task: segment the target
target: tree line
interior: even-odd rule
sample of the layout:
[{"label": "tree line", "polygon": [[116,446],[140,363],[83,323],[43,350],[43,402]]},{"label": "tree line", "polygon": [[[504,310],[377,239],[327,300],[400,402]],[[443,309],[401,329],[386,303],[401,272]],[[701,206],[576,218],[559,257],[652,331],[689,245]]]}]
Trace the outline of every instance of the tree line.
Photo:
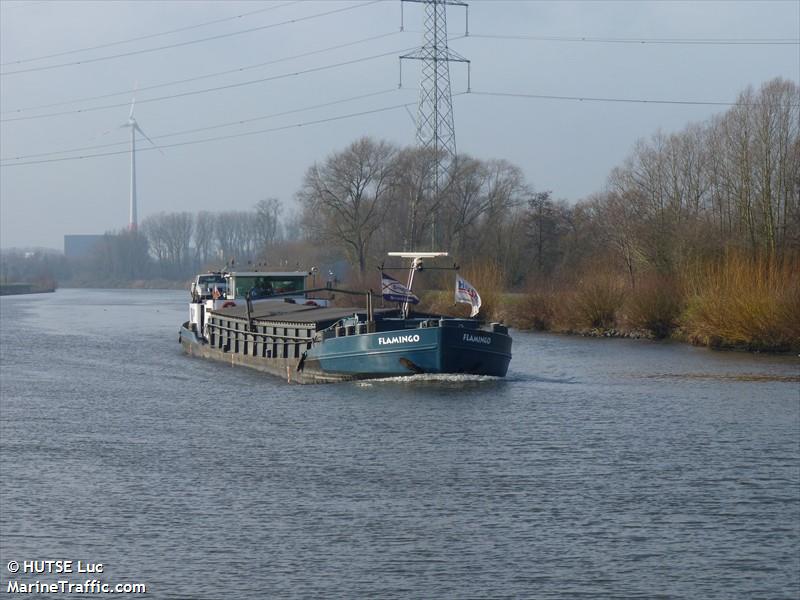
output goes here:
[{"label": "tree line", "polygon": [[658,133],[637,142],[630,156],[610,174],[605,190],[573,205],[553,198],[551,191],[537,192],[517,167],[503,160],[481,160],[461,154],[448,173],[446,183],[436,196],[432,156],[419,148],[399,148],[386,142],[363,138],[308,169],[298,196],[305,235],[337,247],[362,274],[373,263],[380,263],[387,250],[430,249],[448,250],[463,261],[489,261],[502,271],[506,287],[520,286],[527,280],[571,277],[609,262],[626,273],[632,286],[641,272],[672,273],[699,259],[712,257],[734,247],[753,255],[780,258],[800,248],[800,107],[800,90],[795,82],[775,78],[756,91],[748,87],[729,111],[673,134]]},{"label": "tree line", "polygon": [[185,280],[198,271],[221,268],[225,265],[248,265],[263,257],[268,250],[284,237],[286,229],[281,221],[282,205],[275,197],[258,201],[253,210],[210,212],[163,212],[146,216],[137,232],[125,231],[105,235],[100,245],[85,263],[86,267],[117,280],[144,279]]},{"label": "tree line", "polygon": [[226,265],[251,264],[272,254],[270,250],[289,237],[298,238],[296,217],[283,218],[283,206],[278,199],[268,198],[258,202],[252,210],[209,212],[162,212],[147,216],[136,231],[124,230],[105,233],[86,256],[67,258],[55,252],[41,249],[4,251],[0,263],[0,276],[5,281],[30,281],[48,279],[79,285],[117,284],[122,285],[133,280],[161,280],[184,281],[200,270],[219,269]]},{"label": "tree line", "polygon": [[503,289],[522,289],[551,281],[578,281],[583,274],[603,269],[624,275],[631,288],[652,273],[668,276],[733,249],[776,261],[798,254],[800,240],[800,87],[793,81],[774,79],[757,89],[747,87],[728,111],[672,134],[658,132],[636,143],[627,159],[610,173],[604,190],[574,204],[556,199],[551,191],[536,189],[519,167],[501,159],[485,160],[461,154],[443,178],[437,182],[432,152],[364,137],[308,168],[296,195],[297,213],[287,214],[280,200],[267,198],[248,211],[159,213],[145,217],[138,232],[123,231],[106,235],[92,258],[70,268],[92,270],[99,276],[117,280],[151,278],[180,280],[206,267],[260,262],[272,266],[289,263],[305,268],[344,260],[361,281],[393,250],[446,250],[464,265],[490,265]]},{"label": "tree line", "polygon": [[663,273],[673,272],[698,259],[707,258],[727,249],[734,248],[749,255],[780,259],[800,249],[800,88],[793,82],[775,78],[756,92],[751,86],[740,94],[734,107],[704,123],[690,125],[680,132],[669,135],[658,132],[646,140],[639,141],[625,163],[612,171],[607,190],[579,206],[597,222],[605,243],[625,266],[634,285],[637,270],[651,268]]},{"label": "tree line", "polygon": [[147,241],[150,254],[159,277],[170,279],[186,277],[187,274],[213,264],[221,265],[231,261],[252,261],[260,257],[277,242],[283,239],[286,229],[281,220],[283,210],[281,202],[274,197],[257,202],[253,210],[247,211],[200,212],[193,214],[188,212],[170,213],[163,212],[149,216],[142,221],[140,232]]},{"label": "tree line", "polygon": [[[552,191],[535,190],[518,167],[502,160],[480,160],[463,154],[452,164],[442,185],[437,185],[433,156],[418,148],[403,148],[365,137],[308,169],[298,196],[304,235],[338,250],[355,269],[357,283],[367,283],[370,267],[381,264],[388,250],[449,250],[462,265],[471,282],[491,297],[482,310],[482,318],[505,319],[515,325],[545,329],[662,337],[672,335],[703,344],[773,350],[800,348],[800,86],[795,82],[775,78],[757,89],[747,87],[728,111],[669,135],[659,131],[637,142],[624,162],[610,172],[605,189],[573,204],[554,198]],[[458,314],[449,292],[430,296],[427,309]],[[526,293],[498,296],[497,290]]]},{"label": "tree line", "polygon": [[375,264],[380,264],[388,251],[419,250],[445,250],[465,260],[483,257],[502,263],[514,281],[524,277],[524,247],[514,242],[525,237],[520,217],[525,215],[532,198],[539,197],[526,182],[520,168],[504,160],[482,160],[462,154],[449,171],[444,185],[437,194],[435,162],[430,151],[419,148],[401,148],[384,141],[362,138],[308,169],[297,197],[300,206],[302,230],[307,239],[319,240],[339,250],[361,277]]}]

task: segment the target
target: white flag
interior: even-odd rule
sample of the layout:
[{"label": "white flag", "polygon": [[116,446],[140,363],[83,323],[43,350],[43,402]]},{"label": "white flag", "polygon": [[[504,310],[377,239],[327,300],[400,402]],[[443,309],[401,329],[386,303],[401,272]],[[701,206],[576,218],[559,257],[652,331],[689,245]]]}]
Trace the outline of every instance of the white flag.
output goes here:
[{"label": "white flag", "polygon": [[456,277],[455,302],[470,304],[472,307],[470,317],[475,317],[479,312],[481,305],[481,299],[476,289],[470,284],[458,275]]}]

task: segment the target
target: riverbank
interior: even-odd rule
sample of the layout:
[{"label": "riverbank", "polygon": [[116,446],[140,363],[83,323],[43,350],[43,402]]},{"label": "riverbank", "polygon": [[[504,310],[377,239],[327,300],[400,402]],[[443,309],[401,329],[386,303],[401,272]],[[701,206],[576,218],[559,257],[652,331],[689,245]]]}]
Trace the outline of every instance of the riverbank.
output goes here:
[{"label": "riverbank", "polygon": [[[688,344],[722,350],[775,353],[776,354],[800,352],[800,338],[783,335],[778,340],[748,339],[731,340],[719,334],[709,336],[693,333],[688,327],[680,325],[681,317],[677,319],[678,323],[667,330],[660,324],[651,328],[629,325],[625,316],[607,326],[590,326],[579,321],[567,322],[554,318],[555,311],[549,308],[558,302],[543,300],[541,295],[525,296],[521,294],[502,294],[498,306],[490,313],[483,312],[481,317],[487,320],[501,322],[513,328],[525,331],[535,331],[582,337],[639,339],[646,340],[660,340],[667,339]],[[421,310],[462,317],[468,316],[470,308],[452,304],[452,295],[448,292],[432,292],[423,296]]]},{"label": "riverbank", "polygon": [[[468,269],[464,276],[479,289],[483,301],[480,319],[505,323],[513,328],[589,337],[607,337],[641,339],[669,339],[710,348],[759,352],[800,352],[800,262],[787,260],[780,264],[730,255],[721,261],[684,270],[679,276],[638,275],[634,287],[626,276],[600,271],[560,282],[549,281],[530,286],[528,292],[502,293],[503,278],[500,269]],[[143,280],[73,280],[64,282],[60,287],[91,289],[188,289],[190,282],[161,279]],[[468,316],[469,306],[453,304],[452,291],[423,291],[420,310],[456,316]],[[363,289],[363,284],[352,283],[351,289]]]},{"label": "riverbank", "polygon": [[27,283],[7,283],[5,284],[0,284],[0,296],[11,295],[21,295],[47,293],[52,293],[56,290],[56,285],[46,285]]},{"label": "riverbank", "polygon": [[157,279],[117,280],[87,280],[75,279],[66,281],[59,287],[67,289],[148,289],[159,290],[157,289],[172,290],[189,289],[190,284],[188,280],[178,280]]},{"label": "riverbank", "polygon": [[[524,293],[498,293],[496,282],[471,281],[480,290],[484,300],[480,317],[486,320],[499,321],[522,330],[533,330],[593,337],[614,337],[656,339],[670,339],[711,348],[776,353],[800,351],[800,267],[797,261],[786,261],[782,264],[731,256],[718,263],[702,265],[672,277],[649,275],[639,276],[634,287],[625,277],[600,271],[566,282],[545,282]],[[468,316],[469,306],[453,304],[452,292],[439,291],[424,294],[421,309],[457,316]]]}]

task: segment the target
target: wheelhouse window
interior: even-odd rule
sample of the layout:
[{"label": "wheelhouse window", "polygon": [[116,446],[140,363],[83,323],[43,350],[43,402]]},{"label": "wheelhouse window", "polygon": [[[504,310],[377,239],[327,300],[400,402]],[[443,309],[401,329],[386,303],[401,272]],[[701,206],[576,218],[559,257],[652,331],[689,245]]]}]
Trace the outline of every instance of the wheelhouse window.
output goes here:
[{"label": "wheelhouse window", "polygon": [[215,288],[222,294],[224,295],[227,289],[227,281],[222,275],[199,275],[197,279],[197,293],[203,296],[211,294]]},{"label": "wheelhouse window", "polygon": [[305,287],[305,277],[299,277],[250,276],[241,276],[237,275],[235,281],[235,291],[236,297],[244,297],[249,291],[251,294],[251,298],[256,299],[268,297],[277,294],[283,294],[301,292]]}]

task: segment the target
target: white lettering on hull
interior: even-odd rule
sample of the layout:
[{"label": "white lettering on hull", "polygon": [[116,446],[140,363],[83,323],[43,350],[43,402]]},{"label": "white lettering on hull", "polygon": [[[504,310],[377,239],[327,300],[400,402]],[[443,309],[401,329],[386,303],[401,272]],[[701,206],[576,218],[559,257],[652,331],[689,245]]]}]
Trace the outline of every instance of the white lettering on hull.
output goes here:
[{"label": "white lettering on hull", "polygon": [[492,341],[490,336],[483,336],[473,335],[466,332],[463,336],[463,341],[490,345]]},{"label": "white lettering on hull", "polygon": [[378,345],[386,345],[402,343],[416,343],[420,341],[420,337],[417,333],[412,335],[404,335],[389,337],[378,337]]}]

